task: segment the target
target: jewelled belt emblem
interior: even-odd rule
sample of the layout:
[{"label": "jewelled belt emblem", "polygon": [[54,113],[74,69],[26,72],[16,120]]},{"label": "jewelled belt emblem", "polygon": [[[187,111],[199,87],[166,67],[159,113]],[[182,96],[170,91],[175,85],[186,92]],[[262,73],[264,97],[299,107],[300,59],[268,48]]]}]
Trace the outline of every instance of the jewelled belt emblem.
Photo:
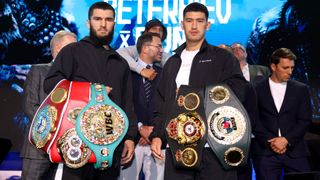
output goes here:
[{"label": "jewelled belt emblem", "polygon": [[191,144],[197,141],[203,137],[205,133],[205,125],[202,120],[200,116],[195,112],[192,112],[188,113],[183,113],[179,115],[175,118],[171,120],[168,124],[166,129],[168,136],[178,142],[178,144]]},{"label": "jewelled belt emblem", "polygon": [[245,120],[244,117],[240,111],[230,106],[223,106],[216,109],[210,114],[208,119],[209,121],[209,135],[213,136],[218,143],[226,145],[231,145],[237,142],[243,137],[246,130]]},{"label": "jewelled belt emblem", "polygon": [[108,105],[98,104],[91,107],[84,112],[80,122],[81,130],[85,138],[89,141],[94,144],[101,145],[105,145],[110,144],[117,140],[119,136],[123,134],[125,125],[124,118],[120,112],[113,107]]},{"label": "jewelled belt emblem", "polygon": [[52,132],[56,131],[55,124],[55,123],[57,119],[57,109],[53,106],[45,106],[41,109],[40,109],[35,118],[32,127],[32,139],[38,149],[43,148],[46,144],[51,138],[51,132]]},{"label": "jewelled belt emblem", "polygon": [[190,93],[185,96],[181,95],[179,96],[177,102],[178,100],[178,106],[183,107],[181,106],[185,107],[186,110],[191,111],[192,111],[198,108],[200,101],[199,96],[195,93]]},{"label": "jewelled belt emblem", "polygon": [[75,128],[71,128],[65,132],[63,136],[59,139],[57,144],[59,151],[63,158],[66,165],[71,168],[79,168],[86,164],[90,158],[91,154],[92,151],[85,145],[77,134]]},{"label": "jewelled belt emblem", "polygon": [[227,88],[226,88],[222,86],[216,86],[212,88],[209,92],[209,96],[211,100],[212,101],[217,104],[222,104],[229,100],[230,96],[230,93]]},{"label": "jewelled belt emblem", "polygon": [[182,162],[185,166],[190,167],[194,166],[197,163],[198,159],[198,155],[196,151],[192,148],[189,147],[183,150],[184,151],[178,150],[176,152],[175,157],[178,162]]}]

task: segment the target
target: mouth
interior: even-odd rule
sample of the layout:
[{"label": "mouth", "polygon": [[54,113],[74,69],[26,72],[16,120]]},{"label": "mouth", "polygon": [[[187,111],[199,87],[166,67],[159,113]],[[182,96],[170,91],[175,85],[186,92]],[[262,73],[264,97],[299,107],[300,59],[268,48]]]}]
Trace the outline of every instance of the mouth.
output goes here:
[{"label": "mouth", "polygon": [[191,35],[195,36],[196,35],[198,34],[198,31],[190,31]]}]

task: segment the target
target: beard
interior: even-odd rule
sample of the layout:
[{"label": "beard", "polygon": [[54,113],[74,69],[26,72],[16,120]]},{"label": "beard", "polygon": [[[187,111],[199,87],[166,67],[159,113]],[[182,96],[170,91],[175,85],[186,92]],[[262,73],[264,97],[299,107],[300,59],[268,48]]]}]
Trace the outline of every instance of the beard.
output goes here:
[{"label": "beard", "polygon": [[96,30],[95,30],[92,28],[90,28],[90,37],[96,40],[102,45],[109,45],[112,41],[114,33],[114,29],[112,29],[108,35],[102,36],[98,36]]}]

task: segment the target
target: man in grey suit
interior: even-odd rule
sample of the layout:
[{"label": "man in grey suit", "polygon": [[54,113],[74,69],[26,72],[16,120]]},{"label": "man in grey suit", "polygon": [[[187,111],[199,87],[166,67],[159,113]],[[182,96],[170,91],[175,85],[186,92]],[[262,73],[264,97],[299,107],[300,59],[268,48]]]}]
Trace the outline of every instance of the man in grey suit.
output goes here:
[{"label": "man in grey suit", "polygon": [[251,82],[255,82],[266,76],[270,75],[270,71],[267,67],[259,65],[249,65],[247,62],[247,54],[246,50],[243,45],[242,45],[239,43],[235,43],[231,45],[232,51],[235,56],[239,61],[241,70],[242,70],[243,75],[247,81]]},{"label": "man in grey suit", "polygon": [[[35,148],[28,140],[28,134],[26,134],[24,140],[23,149],[22,147],[21,156],[23,159],[22,175],[22,179],[28,180],[49,179],[53,179],[55,170],[58,165],[51,163],[47,154]],[[46,97],[47,95],[43,89],[43,84],[45,77],[49,70],[53,62],[46,64],[41,64],[33,65],[30,70],[24,85],[24,111],[31,121],[36,111]],[[53,59],[54,59],[62,48],[67,45],[73,42],[77,42],[77,36],[73,33],[65,31],[58,31],[51,40],[50,44],[51,52]]]}]

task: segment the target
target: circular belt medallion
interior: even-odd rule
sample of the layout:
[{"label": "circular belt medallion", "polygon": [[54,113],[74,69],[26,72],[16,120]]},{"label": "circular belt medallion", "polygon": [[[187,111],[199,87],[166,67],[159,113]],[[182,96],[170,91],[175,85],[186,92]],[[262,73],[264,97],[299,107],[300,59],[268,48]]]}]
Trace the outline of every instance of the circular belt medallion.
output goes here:
[{"label": "circular belt medallion", "polygon": [[60,153],[61,153],[65,162],[68,167],[73,168],[77,168],[81,167],[87,163],[91,155],[91,150],[85,145],[77,134],[75,128],[71,128],[64,133],[58,141],[57,145]]},{"label": "circular belt medallion", "polygon": [[197,141],[203,137],[205,133],[205,125],[202,120],[202,118],[195,112],[191,112],[193,113],[184,113],[180,114],[177,118],[171,120],[168,124],[166,130],[169,137],[175,140],[180,144],[191,144]]},{"label": "circular belt medallion", "polygon": [[228,149],[224,154],[224,159],[227,164],[231,166],[237,166],[242,163],[242,162],[244,158],[244,153],[240,148],[236,147],[232,147]]},{"label": "circular belt medallion", "polygon": [[81,131],[87,140],[94,144],[101,145],[106,145],[114,142],[124,133],[125,123],[123,115],[117,109],[112,106],[100,104],[96,105],[92,106],[83,113],[80,122]]},{"label": "circular belt medallion", "polygon": [[55,124],[57,117],[57,110],[55,107],[51,106],[44,106],[43,108],[39,110],[34,120],[35,122],[34,121],[32,128],[32,139],[36,146],[39,149],[45,146],[48,141],[50,140],[51,136],[51,132],[53,132],[56,130],[55,125]]},{"label": "circular belt medallion", "polygon": [[222,104],[226,102],[230,97],[230,93],[228,89],[222,86],[216,86],[212,88],[209,92],[209,96],[212,101],[217,104]]},{"label": "circular belt medallion", "polygon": [[181,161],[185,166],[190,167],[194,166],[197,163],[198,159],[198,155],[196,151],[192,148],[187,148],[183,150],[184,151],[178,150],[176,153],[176,159],[177,161]]},{"label": "circular belt medallion", "polygon": [[74,108],[69,110],[68,115],[68,119],[71,123],[75,125],[77,116],[78,116],[82,109],[83,108],[77,107]]},{"label": "circular belt medallion", "polygon": [[218,108],[211,112],[209,116],[208,126],[210,130],[208,134],[212,137],[220,144],[230,145],[235,143],[239,141],[244,135],[246,130],[246,124],[243,114],[237,109],[233,107],[229,106],[223,106]]},{"label": "circular belt medallion", "polygon": [[66,90],[63,88],[57,88],[57,90],[56,88],[52,94],[51,94],[50,98],[52,102],[56,103],[60,103],[64,101],[67,97],[67,90]]},{"label": "circular belt medallion", "polygon": [[192,111],[196,109],[199,105],[200,104],[200,100],[199,96],[195,93],[190,93],[185,96],[180,95],[178,99],[178,105],[180,106],[184,106],[186,110]]}]

